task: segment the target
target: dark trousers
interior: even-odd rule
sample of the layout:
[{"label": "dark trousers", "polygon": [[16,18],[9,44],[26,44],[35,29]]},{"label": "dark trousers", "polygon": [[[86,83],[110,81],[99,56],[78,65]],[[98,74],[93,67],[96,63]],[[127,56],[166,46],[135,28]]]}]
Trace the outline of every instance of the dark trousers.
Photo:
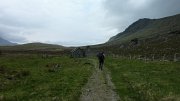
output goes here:
[{"label": "dark trousers", "polygon": [[104,61],[99,61],[99,69],[102,70],[103,69]]}]

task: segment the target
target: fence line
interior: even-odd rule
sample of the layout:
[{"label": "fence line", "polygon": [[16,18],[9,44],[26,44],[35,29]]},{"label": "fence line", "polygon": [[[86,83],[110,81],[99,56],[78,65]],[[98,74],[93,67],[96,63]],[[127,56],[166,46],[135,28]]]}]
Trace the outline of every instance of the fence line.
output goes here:
[{"label": "fence line", "polygon": [[120,55],[116,54],[112,54],[111,56],[115,58],[126,58],[131,60],[134,59],[143,60],[147,62],[148,61],[174,61],[175,62],[180,61],[180,53],[176,53],[172,55],[165,54],[161,55],[155,54],[144,55],[138,54],[140,55],[134,54],[125,55],[123,54]]}]

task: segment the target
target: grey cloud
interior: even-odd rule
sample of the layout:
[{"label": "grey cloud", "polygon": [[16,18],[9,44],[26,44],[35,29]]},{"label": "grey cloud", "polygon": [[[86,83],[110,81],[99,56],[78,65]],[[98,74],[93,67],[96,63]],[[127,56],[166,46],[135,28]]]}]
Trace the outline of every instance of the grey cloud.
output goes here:
[{"label": "grey cloud", "polygon": [[13,0],[1,0],[0,5],[0,37],[3,37],[11,41],[21,43],[37,41],[44,42],[53,43],[57,43],[65,45],[82,45],[91,44],[102,43],[108,40],[112,36],[125,29],[129,25],[140,18],[157,18],[176,14],[180,12],[180,0],[79,0],[76,2],[73,0]]},{"label": "grey cloud", "polygon": [[158,0],[154,1],[151,5],[149,9],[152,8],[152,11],[148,13],[152,14],[152,16],[157,17],[155,16],[159,17],[163,17],[171,15],[178,14],[180,13],[180,7],[179,3],[180,5],[180,0]]},{"label": "grey cloud", "polygon": [[14,34],[6,33],[0,32],[0,37],[1,37],[9,41],[16,43],[23,43],[28,41],[23,37],[19,36],[17,36]]},{"label": "grey cloud", "polygon": [[[107,29],[105,28],[98,29],[96,26],[101,26],[101,22],[103,22],[104,21],[100,18],[103,14],[102,10],[100,6],[103,0],[99,0],[96,2],[91,1],[93,0],[78,0],[78,2],[74,2],[74,0],[53,0],[55,1],[49,0],[11,0],[2,0],[0,4],[0,36],[5,38],[11,41],[22,42],[30,42],[37,41],[44,42],[48,41],[49,43],[52,42],[57,42],[66,41],[66,43],[68,43],[72,44],[81,45],[91,43],[96,43],[91,40],[97,40],[102,42],[102,40],[107,39],[105,37],[101,40],[95,37],[99,37],[101,33],[105,33],[107,31],[101,30],[102,29]],[[91,41],[92,42],[88,42],[90,39]]]},{"label": "grey cloud", "polygon": [[25,16],[18,17],[14,16],[4,13],[4,11],[2,10],[0,10],[0,15],[1,13],[0,17],[1,25],[8,26],[18,27],[23,28],[40,28],[45,27],[46,23],[45,25],[46,20],[44,20],[46,19],[42,20],[43,18],[40,20],[41,19],[37,20],[39,19],[35,20],[31,20],[30,18],[23,17]]},{"label": "grey cloud", "polygon": [[6,26],[0,25],[0,37],[1,37],[12,42],[18,43],[22,43],[26,42],[26,38],[22,37],[23,36],[18,36],[18,35],[20,32],[21,31],[15,28],[9,28]]},{"label": "grey cloud", "polygon": [[106,10],[107,8],[107,16],[109,17],[113,16],[117,18],[116,19],[114,22],[114,27],[118,28],[121,32],[122,31],[129,25],[135,21],[141,18],[159,18],[172,15],[179,14],[180,12],[180,8],[179,3],[180,5],[180,0],[107,0],[104,2],[104,6]]}]

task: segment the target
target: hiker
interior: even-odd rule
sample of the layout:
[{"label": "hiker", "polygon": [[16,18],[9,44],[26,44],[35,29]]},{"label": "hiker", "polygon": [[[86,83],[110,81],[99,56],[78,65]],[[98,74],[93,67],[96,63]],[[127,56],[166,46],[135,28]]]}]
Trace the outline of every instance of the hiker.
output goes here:
[{"label": "hiker", "polygon": [[104,52],[101,52],[97,54],[97,55],[99,62],[99,69],[102,70],[103,69],[104,61],[105,57]]}]

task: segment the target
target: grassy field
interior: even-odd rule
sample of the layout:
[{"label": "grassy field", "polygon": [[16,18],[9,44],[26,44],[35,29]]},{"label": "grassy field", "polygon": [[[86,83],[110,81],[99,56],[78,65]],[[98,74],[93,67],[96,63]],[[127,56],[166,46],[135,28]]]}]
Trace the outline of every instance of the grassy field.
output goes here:
[{"label": "grassy field", "polygon": [[[64,56],[60,57],[56,57],[42,58],[41,56],[33,55],[12,55],[8,56],[0,56],[0,101],[75,101],[79,100],[81,92],[81,88],[86,84],[88,79],[92,73],[94,65],[92,60],[84,58],[85,59],[74,59]],[[111,72],[112,80],[116,87],[116,90],[122,100],[123,101],[180,101],[180,74],[179,76],[180,68],[180,62],[160,62],[156,61],[152,62],[146,62],[138,60],[130,60],[118,58],[106,58],[105,65]]]},{"label": "grassy field", "polygon": [[88,79],[92,72],[94,64],[90,60],[86,59],[72,59],[68,57],[57,57],[43,58],[40,56],[34,55],[30,55],[22,56],[15,55],[13,56],[0,56],[0,101],[60,101],[74,101],[78,100],[81,93],[81,89],[86,83]]},{"label": "grassy field", "polygon": [[107,57],[105,66],[111,71],[112,81],[115,85],[116,86],[116,90],[122,100],[123,101],[180,101],[180,63],[168,62],[146,62],[138,60],[130,60],[117,58],[113,59],[112,58],[108,58]]}]

